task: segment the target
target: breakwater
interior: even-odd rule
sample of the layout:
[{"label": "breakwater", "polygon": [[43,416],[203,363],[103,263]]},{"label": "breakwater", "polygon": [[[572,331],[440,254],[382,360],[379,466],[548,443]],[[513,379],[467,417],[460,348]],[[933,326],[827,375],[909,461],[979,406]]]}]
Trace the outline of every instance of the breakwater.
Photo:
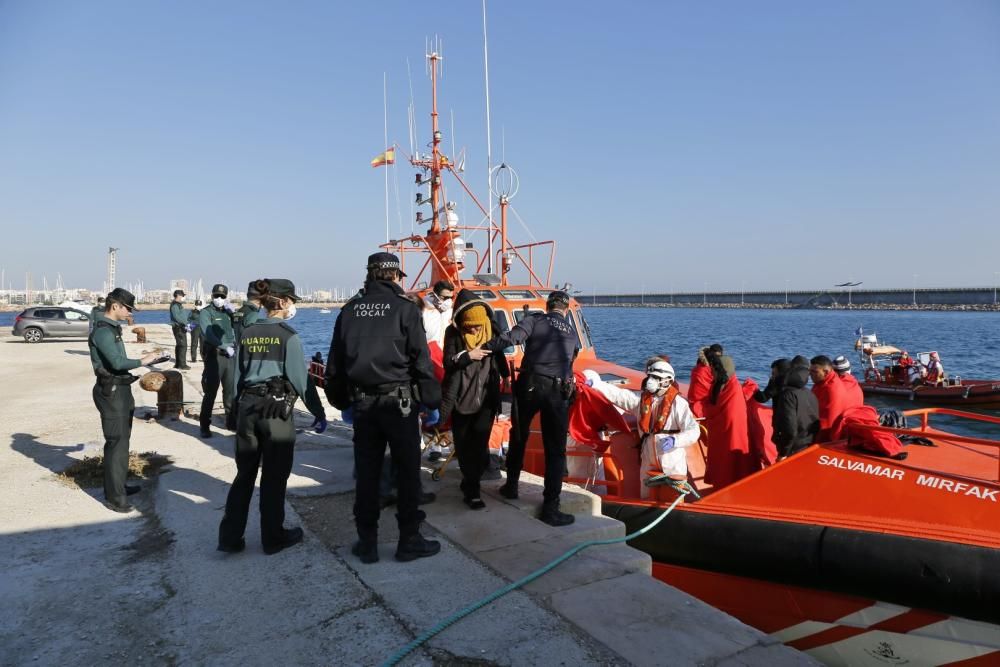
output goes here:
[{"label": "breakwater", "polygon": [[800,308],[875,310],[913,310],[1000,311],[996,288],[933,288],[929,289],[845,290],[746,291],[662,293],[581,294],[576,297],[585,305],[629,307],[674,307],[795,309]]}]

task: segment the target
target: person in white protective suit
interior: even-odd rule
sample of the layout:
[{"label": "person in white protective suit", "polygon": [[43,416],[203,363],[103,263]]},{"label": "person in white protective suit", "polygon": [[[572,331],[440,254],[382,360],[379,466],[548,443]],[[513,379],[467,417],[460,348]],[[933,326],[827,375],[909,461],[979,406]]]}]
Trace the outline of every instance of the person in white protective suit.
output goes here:
[{"label": "person in white protective suit", "polygon": [[422,318],[427,339],[429,344],[437,343],[438,347],[443,348],[444,334],[452,318],[454,286],[450,282],[442,280],[435,283],[433,290],[427,293],[423,300]]},{"label": "person in white protective suit", "polygon": [[608,384],[599,389],[616,406],[636,416],[640,439],[641,454],[640,473],[642,499],[649,497],[649,489],[644,483],[650,472],[662,473],[672,480],[683,481],[687,479],[687,448],[699,441],[700,429],[686,399],[680,395],[676,385],[674,369],[664,357],[656,356],[647,360],[642,392],[638,395],[630,390]]}]

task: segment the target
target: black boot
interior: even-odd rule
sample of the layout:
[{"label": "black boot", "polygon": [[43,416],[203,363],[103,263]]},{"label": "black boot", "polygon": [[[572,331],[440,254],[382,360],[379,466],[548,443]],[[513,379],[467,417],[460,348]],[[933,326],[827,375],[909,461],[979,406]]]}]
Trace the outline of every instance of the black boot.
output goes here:
[{"label": "black boot", "polygon": [[397,548],[395,555],[396,560],[406,562],[420,558],[433,556],[440,551],[440,542],[433,540],[426,540],[418,531],[407,536],[401,536]]},{"label": "black boot", "polygon": [[558,527],[572,524],[575,520],[575,516],[559,511],[559,503],[546,503],[542,508],[539,519],[547,524]]},{"label": "black boot", "polygon": [[359,558],[362,563],[369,564],[378,562],[379,557],[377,541],[373,540],[359,540],[352,545],[351,553]]},{"label": "black boot", "polygon": [[303,540],[303,530],[298,527],[283,530],[283,537],[281,541],[275,544],[266,544],[262,546],[265,554],[271,555],[275,554],[288,547],[295,545]]},{"label": "black boot", "polygon": [[516,481],[512,482],[509,480],[499,488],[500,495],[509,499],[516,499],[519,497],[518,488],[518,484]]}]

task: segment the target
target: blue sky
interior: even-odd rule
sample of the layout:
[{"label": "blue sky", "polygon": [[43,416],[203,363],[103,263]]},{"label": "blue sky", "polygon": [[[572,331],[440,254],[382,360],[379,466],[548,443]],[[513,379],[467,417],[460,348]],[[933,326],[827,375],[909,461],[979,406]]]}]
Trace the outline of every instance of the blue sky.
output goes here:
[{"label": "blue sky", "polygon": [[[844,2],[624,2],[493,0],[488,8],[494,149],[518,170],[522,186],[513,204],[536,238],[558,240],[555,277],[588,291],[735,289],[821,288],[851,278],[872,286],[920,286],[990,285],[1000,264],[1000,4],[989,0]],[[425,37],[444,38],[445,70],[440,99],[446,147],[451,148],[451,112],[458,146],[468,150],[466,177],[479,193],[485,184],[485,132],[480,2],[438,1],[436,14],[413,2],[54,2],[0,1],[0,264],[19,286],[26,271],[71,285],[101,287],[107,245],[121,247],[119,278],[161,288],[174,276],[242,284],[259,275],[286,275],[304,287],[357,286],[366,255],[384,240],[383,173],[367,164],[383,147],[382,80],[389,75],[390,139],[409,149],[407,59],[411,67],[421,142],[428,139],[428,81],[424,74]],[[392,233],[410,229],[413,169],[398,164],[390,197]],[[479,222],[471,205],[452,191],[466,222]]]}]

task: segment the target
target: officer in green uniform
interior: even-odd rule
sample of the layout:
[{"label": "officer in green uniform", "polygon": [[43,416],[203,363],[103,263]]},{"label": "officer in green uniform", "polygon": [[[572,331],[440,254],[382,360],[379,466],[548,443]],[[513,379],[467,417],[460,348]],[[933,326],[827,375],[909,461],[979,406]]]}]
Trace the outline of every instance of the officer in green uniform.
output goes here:
[{"label": "officer in green uniform", "polygon": [[233,314],[233,322],[235,338],[238,342],[240,340],[243,328],[249,326],[261,318],[261,296],[256,287],[257,281],[251,281],[248,286],[247,293],[247,301]]},{"label": "officer in green uniform", "polygon": [[125,497],[139,491],[139,486],[127,487],[125,483],[127,474],[130,437],[135,404],[130,386],[139,377],[129,374],[129,370],[153,362],[157,357],[156,353],[146,354],[140,360],[127,358],[120,325],[127,320],[134,307],[136,297],[122,288],[116,288],[106,297],[104,310],[96,315],[94,329],[88,339],[91,362],[97,378],[92,394],[94,402],[99,412],[105,441],[103,457],[105,506],[116,512],[126,513],[133,509]]},{"label": "officer in green uniform", "polygon": [[326,414],[315,388],[308,382],[303,347],[295,330],[286,322],[295,316],[295,303],[299,298],[291,281],[283,279],[255,280],[255,289],[268,312],[268,317],[245,327],[240,341],[237,366],[238,412],[235,459],[238,471],[227,498],[225,514],[219,528],[218,550],[237,553],[245,548],[244,534],[258,469],[262,468],[260,490],[261,538],[265,553],[274,554],[301,541],[303,536],[302,528],[287,529],[283,527],[286,486],[292,467],[296,432],[293,417],[293,407],[299,396],[304,397],[307,409],[317,419],[317,432],[326,429]]},{"label": "officer in green uniform", "polygon": [[200,416],[200,434],[204,439],[213,436],[210,427],[213,407],[221,384],[226,420],[226,429],[235,430],[235,413],[233,409],[233,396],[235,389],[236,342],[232,322],[232,308],[226,299],[228,295],[228,287],[223,284],[215,284],[212,289],[212,300],[211,305],[203,309],[199,316],[199,323],[204,340],[204,367],[202,377],[203,399]]},{"label": "officer in green uniform", "polygon": [[187,353],[187,327],[189,317],[183,306],[185,292],[179,289],[173,292],[173,301],[170,306],[169,311],[172,329],[175,340],[175,368],[183,370],[191,369],[186,363]]},{"label": "officer in green uniform", "polygon": [[203,303],[201,300],[195,300],[195,306],[190,313],[188,319],[188,327],[190,334],[191,362],[197,362],[198,351],[201,345],[202,333],[199,322],[199,318]]}]

